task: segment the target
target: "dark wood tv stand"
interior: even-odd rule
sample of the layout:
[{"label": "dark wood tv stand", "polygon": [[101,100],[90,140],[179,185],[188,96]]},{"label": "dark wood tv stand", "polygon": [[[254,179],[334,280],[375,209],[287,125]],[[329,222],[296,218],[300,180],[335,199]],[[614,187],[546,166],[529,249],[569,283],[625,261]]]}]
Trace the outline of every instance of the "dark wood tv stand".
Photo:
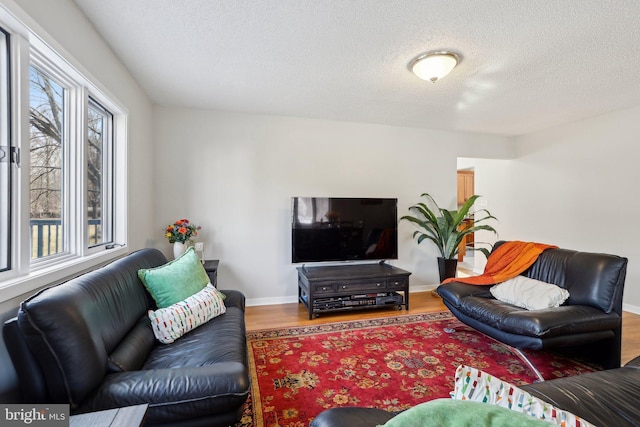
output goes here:
[{"label": "dark wood tv stand", "polygon": [[352,264],[332,266],[304,266],[297,267],[298,277],[299,302],[304,304],[308,308],[309,320],[321,313],[385,307],[396,305],[401,310],[403,305],[408,311],[409,307],[409,272],[382,262],[370,264]]}]

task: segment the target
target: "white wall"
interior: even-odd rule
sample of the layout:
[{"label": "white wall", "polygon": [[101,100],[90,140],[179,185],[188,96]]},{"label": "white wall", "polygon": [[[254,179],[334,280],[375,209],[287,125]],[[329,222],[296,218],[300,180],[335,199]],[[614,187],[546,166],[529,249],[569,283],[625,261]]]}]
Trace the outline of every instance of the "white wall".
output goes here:
[{"label": "white wall", "polygon": [[[161,233],[167,224],[184,217],[203,227],[198,239],[205,242],[205,257],[221,259],[219,282],[221,288],[239,289],[247,295],[249,305],[297,301],[297,279],[295,267],[290,260],[290,205],[292,196],[398,197],[400,216],[425,192],[430,192],[444,206],[454,208],[456,201],[456,159],[459,155],[503,158],[513,155],[513,148],[508,139],[502,137],[353,123],[156,107],[154,116],[156,149],[156,241],[152,243],[169,255],[170,246]],[[411,287],[415,290],[435,283],[437,279],[436,251],[431,247],[417,248],[411,237],[412,227],[404,222],[400,224],[399,257],[393,264],[412,272]]]},{"label": "white wall", "polygon": [[561,247],[584,251],[611,253],[629,258],[624,300],[626,310],[640,313],[640,267],[637,262],[640,257],[640,235],[635,228],[635,220],[640,213],[640,199],[637,195],[640,171],[637,164],[640,157],[638,138],[640,134],[640,106],[516,138],[518,154],[515,160],[509,161],[478,160],[476,164],[476,187],[478,193],[488,193],[490,210],[499,218],[500,238],[507,240],[529,240],[555,244]]}]

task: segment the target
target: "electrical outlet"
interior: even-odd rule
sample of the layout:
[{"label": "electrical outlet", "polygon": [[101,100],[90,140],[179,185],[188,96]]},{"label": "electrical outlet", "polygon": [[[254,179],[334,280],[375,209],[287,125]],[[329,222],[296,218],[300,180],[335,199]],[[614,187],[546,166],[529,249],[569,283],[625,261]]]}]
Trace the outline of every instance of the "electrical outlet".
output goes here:
[{"label": "electrical outlet", "polygon": [[202,251],[204,246],[204,243],[202,242],[196,242],[194,246],[194,249],[197,251]]}]

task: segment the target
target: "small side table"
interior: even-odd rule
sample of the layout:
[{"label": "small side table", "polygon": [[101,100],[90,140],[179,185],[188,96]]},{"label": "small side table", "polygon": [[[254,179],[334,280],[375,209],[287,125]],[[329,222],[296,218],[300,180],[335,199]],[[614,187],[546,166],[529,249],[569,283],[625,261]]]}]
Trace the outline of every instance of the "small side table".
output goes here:
[{"label": "small side table", "polygon": [[217,288],[217,271],[219,263],[219,260],[205,260],[203,265],[206,272],[209,277],[210,280],[212,285]]},{"label": "small side table", "polygon": [[88,426],[97,427],[136,427],[141,425],[144,419],[149,404],[141,404],[132,406],[74,415],[69,418],[69,423],[70,427],[84,427]]}]

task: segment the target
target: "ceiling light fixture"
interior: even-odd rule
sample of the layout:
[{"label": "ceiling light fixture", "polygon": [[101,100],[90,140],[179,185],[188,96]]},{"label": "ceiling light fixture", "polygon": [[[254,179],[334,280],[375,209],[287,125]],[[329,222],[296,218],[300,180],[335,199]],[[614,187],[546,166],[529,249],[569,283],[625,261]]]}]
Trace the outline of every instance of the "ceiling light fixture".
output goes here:
[{"label": "ceiling light fixture", "polygon": [[424,80],[430,81],[434,83],[438,80],[449,74],[460,61],[460,55],[451,51],[431,51],[423,54],[417,57],[410,62],[408,68],[418,77]]}]

